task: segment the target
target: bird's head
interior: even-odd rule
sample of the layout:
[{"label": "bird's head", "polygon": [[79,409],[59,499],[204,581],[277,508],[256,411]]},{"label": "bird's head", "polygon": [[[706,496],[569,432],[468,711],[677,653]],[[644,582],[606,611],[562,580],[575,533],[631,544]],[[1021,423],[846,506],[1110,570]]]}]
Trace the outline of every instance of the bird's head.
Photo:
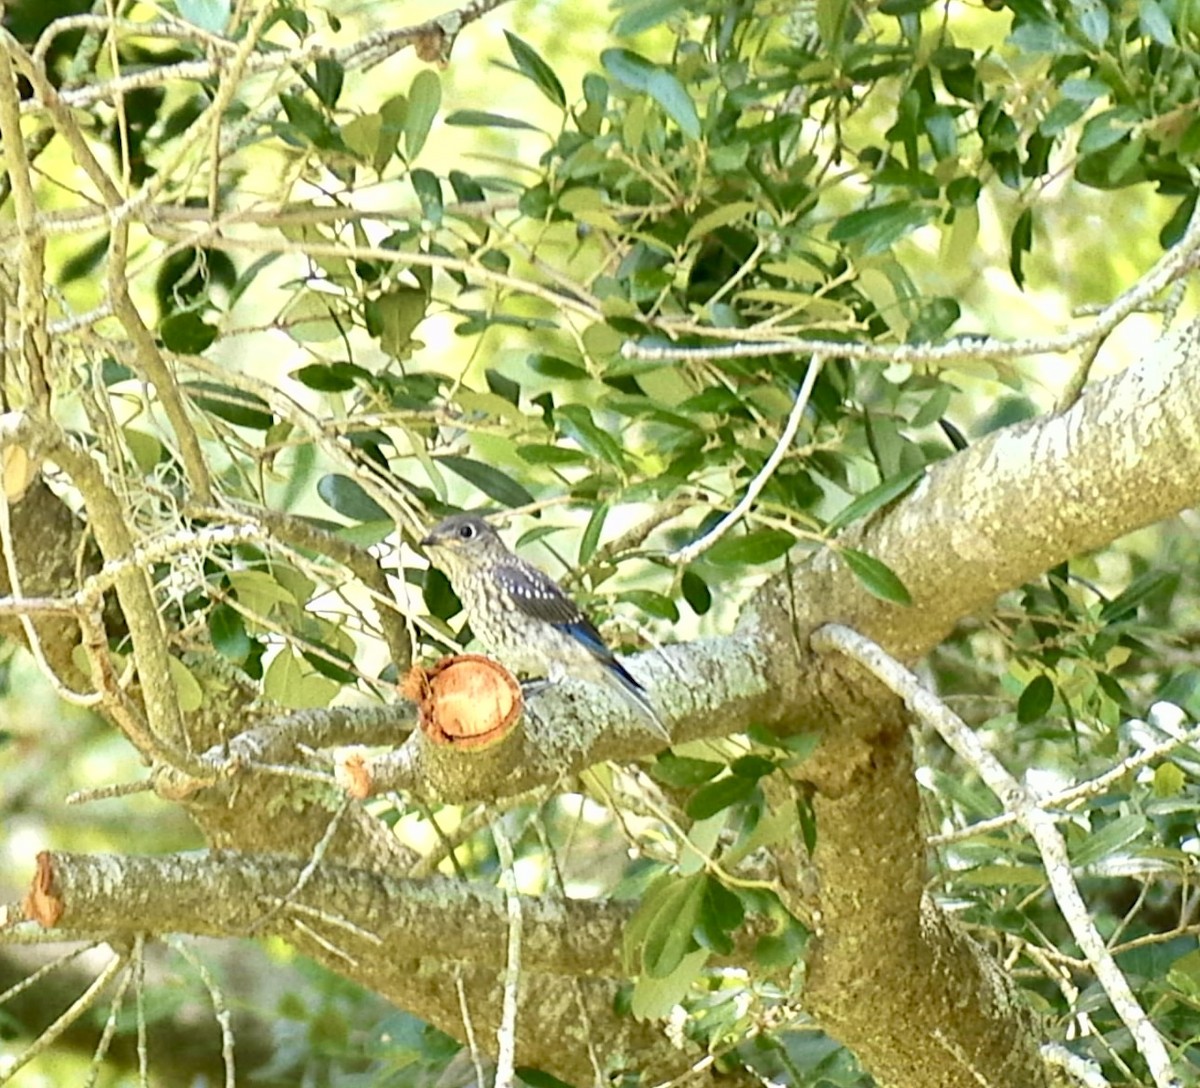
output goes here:
[{"label": "bird's head", "polygon": [[504,555],[507,550],[494,528],[481,517],[474,514],[460,514],[446,518],[437,524],[420,543],[428,552],[432,561],[453,578],[455,573],[484,557]]}]

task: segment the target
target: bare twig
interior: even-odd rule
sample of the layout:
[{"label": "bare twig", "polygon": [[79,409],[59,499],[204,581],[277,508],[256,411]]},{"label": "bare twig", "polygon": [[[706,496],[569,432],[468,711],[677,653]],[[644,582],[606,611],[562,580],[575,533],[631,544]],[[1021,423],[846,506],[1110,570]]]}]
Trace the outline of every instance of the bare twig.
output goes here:
[{"label": "bare twig", "polygon": [[520,980],[522,917],[520,901],[517,893],[514,852],[499,819],[493,826],[493,836],[501,866],[501,884],[505,893],[508,919],[508,938],[501,1021],[498,1031],[498,1043],[497,1066],[494,1084],[495,1088],[513,1088],[515,1072],[516,1026]]},{"label": "bare twig", "polygon": [[214,1016],[220,1028],[222,1041],[222,1056],[225,1074],[225,1088],[236,1088],[235,1045],[231,1014],[221,989],[204,963],[180,940],[169,938],[168,942],[173,949],[189,963],[196,972],[209,993],[213,1008]]},{"label": "bare twig", "polygon": [[[1193,745],[1200,742],[1200,727],[1196,727],[1181,736],[1169,738],[1153,746],[1126,758],[1099,776],[1045,797],[1038,802],[1041,808],[1049,812],[1056,810],[1070,811],[1089,798],[1100,796],[1130,773],[1162,758],[1179,748]],[[929,836],[927,840],[933,846],[945,845],[1004,828],[1018,822],[1015,812],[1005,812],[995,817],[979,821],[965,828],[944,834]]]},{"label": "bare twig", "polygon": [[15,1057],[0,1076],[0,1084],[9,1082],[17,1072],[40,1054],[48,1050],[53,1044],[71,1025],[88,1011],[102,992],[127,964],[127,958],[115,954],[104,969],[78,999],[74,1002],[19,1055]]},{"label": "bare twig", "polygon": [[65,797],[65,803],[69,805],[76,805],[117,798],[143,792],[148,792],[154,789],[153,782],[148,779],[116,784],[107,786],[90,788],[75,791]]},{"label": "bare twig", "polygon": [[781,435],[772,452],[751,482],[741,500],[709,533],[675,552],[671,558],[681,566],[689,564],[719,541],[731,527],[743,518],[750,509],[789,449],[801,422],[815,382],[823,367],[824,356],[814,353]]},{"label": "bare twig", "polygon": [[469,1008],[465,986],[463,981],[461,963],[454,966],[454,982],[467,1044],[475,1070],[477,1088],[484,1088],[486,1081],[485,1061],[478,1045]]},{"label": "bare twig", "polygon": [[[135,963],[131,961],[126,963],[120,982],[110,1004],[109,1014],[93,1055],[84,1088],[93,1088],[101,1070],[103,1060],[108,1051],[115,1033],[120,1012],[123,1006],[125,995],[137,972]],[[141,936],[138,941],[140,951]]]},{"label": "bare twig", "polygon": [[249,927],[248,932],[253,933],[278,914],[281,910],[290,905],[312,878],[333,841],[340,821],[351,804],[351,799],[347,798],[341,802],[331,818],[321,838],[314,847],[311,855],[285,898],[279,901],[261,916]]}]

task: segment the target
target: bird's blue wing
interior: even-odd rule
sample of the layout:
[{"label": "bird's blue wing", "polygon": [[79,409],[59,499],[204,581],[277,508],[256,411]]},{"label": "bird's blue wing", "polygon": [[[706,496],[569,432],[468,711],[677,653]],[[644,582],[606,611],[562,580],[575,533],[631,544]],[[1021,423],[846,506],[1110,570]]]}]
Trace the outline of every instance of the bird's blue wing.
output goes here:
[{"label": "bird's blue wing", "polygon": [[523,614],[551,624],[577,640],[599,658],[608,662],[612,656],[595,625],[561,589],[551,578],[536,568],[522,562],[498,565],[494,571],[494,578]]},{"label": "bird's blue wing", "polygon": [[656,734],[670,744],[671,738],[644,689],[606,646],[600,633],[591,621],[552,579],[536,568],[519,560],[497,566],[492,573],[496,582],[520,612],[529,617],[548,623],[577,641],[589,651],[600,665],[600,676],[626,694]]}]

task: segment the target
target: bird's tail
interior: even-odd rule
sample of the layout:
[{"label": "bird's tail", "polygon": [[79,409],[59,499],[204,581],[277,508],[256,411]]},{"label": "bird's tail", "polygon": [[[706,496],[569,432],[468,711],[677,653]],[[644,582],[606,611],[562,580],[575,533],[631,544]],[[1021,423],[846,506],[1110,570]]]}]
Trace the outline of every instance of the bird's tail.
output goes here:
[{"label": "bird's tail", "polygon": [[614,658],[610,667],[604,670],[610,686],[621,693],[631,705],[635,707],[644,721],[655,733],[668,743],[672,743],[671,736],[650,700],[644,687]]}]

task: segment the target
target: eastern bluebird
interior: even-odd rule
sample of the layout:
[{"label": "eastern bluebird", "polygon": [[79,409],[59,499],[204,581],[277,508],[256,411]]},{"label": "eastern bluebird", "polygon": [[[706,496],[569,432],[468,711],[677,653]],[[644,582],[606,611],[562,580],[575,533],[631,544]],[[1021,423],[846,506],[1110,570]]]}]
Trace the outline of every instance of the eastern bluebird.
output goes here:
[{"label": "eastern bluebird", "polygon": [[596,627],[551,578],[510,551],[490,524],[477,515],[463,514],[444,518],[420,543],[428,549],[432,562],[445,572],[463,605],[474,634],[510,668],[516,671],[548,676],[553,683],[569,676],[592,681],[617,691],[635,707],[648,725],[668,743],[672,740],[644,690],[607,647]]}]

